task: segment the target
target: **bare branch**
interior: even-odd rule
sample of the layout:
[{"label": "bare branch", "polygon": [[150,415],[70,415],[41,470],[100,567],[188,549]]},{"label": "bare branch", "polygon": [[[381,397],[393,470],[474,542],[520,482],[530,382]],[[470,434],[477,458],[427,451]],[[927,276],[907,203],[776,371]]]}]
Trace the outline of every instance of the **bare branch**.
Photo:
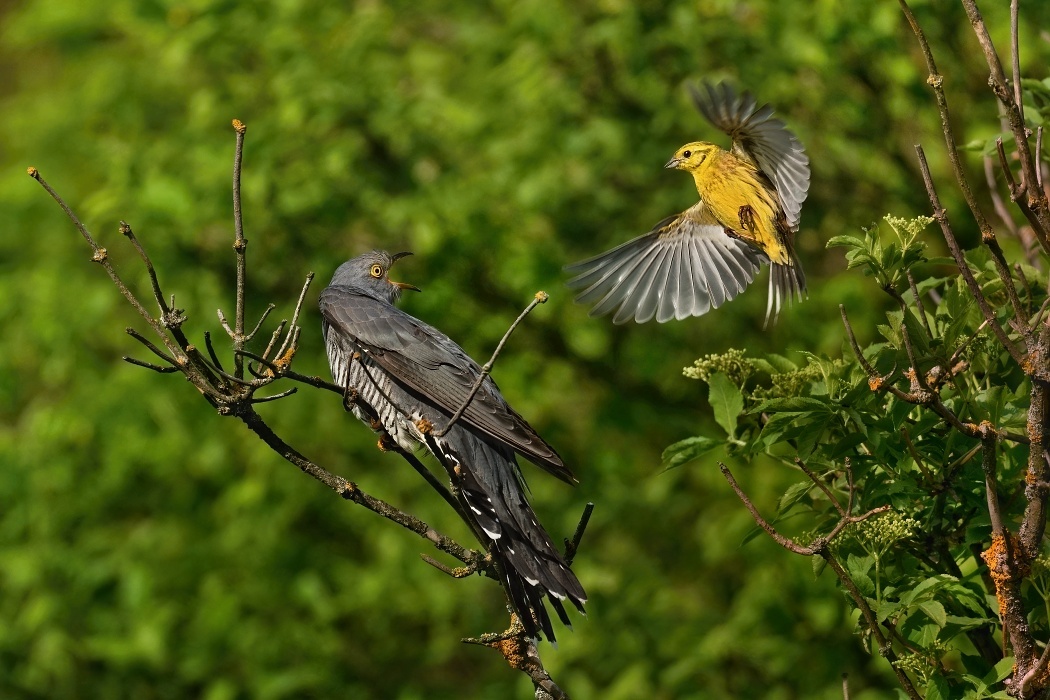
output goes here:
[{"label": "bare branch", "polygon": [[178,372],[180,368],[173,366],[162,367],[158,365],[142,361],[129,356],[122,356],[122,358],[125,362],[163,374]]},{"label": "bare branch", "polygon": [[526,316],[538,305],[546,302],[549,297],[545,292],[540,291],[535,294],[533,301],[521,313],[506,332],[489,360],[482,368],[481,372],[463,403],[441,430],[433,433],[435,437],[443,437],[459,419],[468,407],[491,371],[492,367],[510,336]]},{"label": "bare branch", "polygon": [[[778,533],[774,527],[762,517],[753,503],[736,481],[729,469],[724,463],[719,462],[720,469],[734,491],[746,508],[751,514],[757,525],[765,531],[773,540],[786,549],[802,556],[822,555],[827,549],[828,545],[847,525],[865,520],[870,517],[891,510],[891,506],[887,505],[873,509],[859,516],[844,515],[828,535],[823,537],[819,537],[809,546],[803,546],[793,540]],[[807,473],[814,477],[807,469]]]},{"label": "bare branch", "polygon": [[1025,495],[1028,502],[1026,507],[1023,521],[1019,531],[1019,538],[1026,553],[1033,557],[1039,551],[1046,525],[1048,489],[1047,481],[1049,473],[1046,456],[1046,436],[1047,424],[1050,419],[1050,387],[1044,382],[1032,379],[1030,394],[1030,404],[1028,412],[1027,432],[1030,442],[1027,472],[1025,476]]},{"label": "bare branch", "polygon": [[923,178],[933,210],[933,215],[940,225],[943,236],[968,287],[984,317],[1003,346],[1020,366],[1025,367],[1025,356],[1010,340],[1005,331],[996,319],[994,313],[970,269],[948,220],[947,212],[942,208],[922,146],[915,145]]},{"label": "bare branch", "polygon": [[[314,273],[310,271],[307,275],[294,309],[288,333],[280,347],[277,354],[278,356],[276,361],[278,365],[289,363],[291,358],[298,344],[299,332],[298,320],[306,295],[314,277]],[[269,345],[264,355],[268,357]]]},{"label": "bare branch", "polygon": [[436,560],[427,554],[421,553],[420,556],[423,561],[453,578],[459,579],[468,577],[478,572],[479,568],[476,564],[472,564],[465,566],[452,568]]},{"label": "bare branch", "polygon": [[594,509],[594,502],[588,502],[585,506],[583,513],[572,538],[564,540],[565,548],[565,556],[566,564],[570,566],[578,550],[583,537]]},{"label": "bare branch", "polygon": [[918,288],[910,268],[907,272],[907,277],[915,302],[921,322],[926,331],[928,337],[933,338],[933,335]]},{"label": "bare branch", "polygon": [[568,695],[559,687],[554,682],[544,668],[538,654],[535,641],[526,635],[518,617],[512,613],[510,629],[500,633],[482,635],[476,638],[464,638],[462,642],[493,648],[500,652],[511,667],[528,675],[534,684],[537,700],[568,700]]},{"label": "bare branch", "polygon": [[1044,250],[1050,252],[1047,241],[1050,230],[1050,210],[1046,195],[1036,184],[1041,180],[1028,143],[1029,131],[1026,126],[1020,103],[1009,90],[1001,62],[993,44],[975,0],[961,0],[990,69],[989,85],[1005,109],[1009,125],[1013,135],[1020,165],[1021,185],[1027,195],[1027,208],[1033,215],[1030,220]]},{"label": "bare branch", "polygon": [[255,404],[270,402],[285,398],[293,394],[297,393],[298,389],[297,387],[293,387],[277,394],[263,397],[252,397],[252,403]]},{"label": "bare branch", "polygon": [[985,488],[992,531],[995,536],[1004,536],[1004,528],[999,505],[996,472],[997,472],[996,451],[998,443],[998,437],[994,430],[989,423],[985,422],[980,425],[984,436],[982,440],[982,468],[985,475]]},{"label": "bare branch", "polygon": [[274,304],[270,303],[261,315],[259,320],[253,330],[247,334],[246,339],[245,337],[246,342],[252,340],[259,330],[271,312],[276,308]]},{"label": "bare branch", "polygon": [[910,700],[922,700],[920,696],[905,671],[896,664],[897,656],[878,624],[875,615],[867,601],[856,585],[829,550],[825,549],[821,555],[840,580],[864,618],[867,626],[879,647],[880,652],[889,662],[900,683]]},{"label": "bare branch", "polygon": [[[244,316],[246,265],[246,250],[247,242],[244,237],[240,187],[243,145],[246,125],[235,119],[232,124],[236,132],[236,140],[233,170],[233,201],[235,232],[236,272],[236,298],[235,325],[232,337],[235,351],[243,350],[246,340],[244,333]],[[239,378],[243,377],[243,358],[236,356],[235,376]]]}]

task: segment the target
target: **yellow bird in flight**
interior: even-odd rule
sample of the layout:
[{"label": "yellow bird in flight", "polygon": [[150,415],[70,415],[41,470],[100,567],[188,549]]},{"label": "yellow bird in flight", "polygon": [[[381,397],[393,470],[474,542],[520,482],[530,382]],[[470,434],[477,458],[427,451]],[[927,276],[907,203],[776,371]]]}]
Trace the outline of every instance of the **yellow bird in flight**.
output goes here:
[{"label": "yellow bird in flight", "polygon": [[650,232],[593,258],[566,267],[576,275],[568,283],[571,288],[584,288],[575,301],[594,304],[590,314],[595,317],[615,311],[613,323],[659,321],[699,316],[735,297],[751,283],[763,263],[771,266],[766,321],[777,318],[783,302],[806,293],[805,275],[792,245],[810,182],[809,161],[799,140],[774,114],[770,105],[757,106],[755,98],[748,92],[738,95],[725,82],[715,86],[705,82],[701,87],[689,86],[694,103],[707,120],[733,138],[729,152],[709,142],[693,142],[680,147],[665,167],[691,172],[700,198],[691,208],[661,221]]}]

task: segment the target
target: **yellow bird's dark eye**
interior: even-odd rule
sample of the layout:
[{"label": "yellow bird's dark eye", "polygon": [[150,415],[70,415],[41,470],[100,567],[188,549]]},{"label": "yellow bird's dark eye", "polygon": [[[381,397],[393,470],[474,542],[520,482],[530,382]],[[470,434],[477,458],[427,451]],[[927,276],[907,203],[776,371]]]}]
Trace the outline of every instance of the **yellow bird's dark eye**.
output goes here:
[{"label": "yellow bird's dark eye", "polygon": [[370,272],[371,276],[375,278],[381,278],[383,275],[383,268],[380,264],[376,264],[371,267]]},{"label": "yellow bird's dark eye", "polygon": [[689,150],[687,150],[683,152],[683,157],[688,158],[692,155],[692,152]]}]

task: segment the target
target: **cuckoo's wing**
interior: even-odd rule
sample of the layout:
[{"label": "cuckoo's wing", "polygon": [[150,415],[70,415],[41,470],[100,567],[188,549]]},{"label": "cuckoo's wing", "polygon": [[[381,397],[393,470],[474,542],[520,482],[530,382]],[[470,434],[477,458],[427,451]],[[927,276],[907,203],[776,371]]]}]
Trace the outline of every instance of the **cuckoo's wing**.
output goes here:
[{"label": "cuckoo's wing", "polygon": [[699,111],[713,124],[732,138],[734,152],[744,157],[750,158],[773,183],[780,197],[789,228],[796,231],[799,224],[801,207],[809,189],[810,177],[809,161],[800,142],[781,120],[772,117],[774,110],[768,105],[757,106],[754,96],[746,91],[739,95],[726,83],[714,85],[704,81],[700,86],[689,85],[692,98]]},{"label": "cuckoo's wing", "polygon": [[[438,406],[450,416],[463,405],[481,372],[480,367],[453,341],[436,329],[393,306],[359,294],[349,287],[330,286],[321,293],[319,303],[322,314],[329,325],[329,333],[336,332],[348,337],[398,382],[425,401]],[[542,439],[526,421],[509,406],[490,377],[486,378],[460,419],[467,426],[512,449],[552,474],[569,483],[576,483],[576,479],[553,448]],[[442,430],[442,416],[434,416],[435,430]]]},{"label": "cuckoo's wing", "polygon": [[652,231],[593,258],[567,266],[566,271],[578,274],[567,283],[570,288],[584,288],[574,299],[580,303],[595,303],[589,315],[598,316],[614,311],[613,322],[619,324],[632,320],[642,324],[654,318],[659,322],[701,315],[735,297],[752,282],[764,257],[758,250],[741,240],[729,236],[699,202],[681,214],[663,219]]}]

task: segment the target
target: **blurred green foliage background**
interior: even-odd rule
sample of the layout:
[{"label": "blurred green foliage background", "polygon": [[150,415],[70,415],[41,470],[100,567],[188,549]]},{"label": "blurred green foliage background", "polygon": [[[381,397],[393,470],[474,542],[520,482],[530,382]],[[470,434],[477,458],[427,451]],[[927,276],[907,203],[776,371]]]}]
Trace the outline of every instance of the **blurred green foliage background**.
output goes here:
[{"label": "blurred green foliage background", "polygon": [[[398,273],[426,290],[403,303],[406,310],[444,329],[478,359],[487,357],[511,320],[539,288],[553,295],[515,335],[494,374],[509,399],[560,452],[582,481],[573,491],[525,466],[540,517],[556,539],[571,534],[586,500],[598,504],[576,565],[590,596],[589,613],[543,657],[554,678],[575,698],[838,698],[847,672],[853,699],[886,697],[895,683],[884,663],[865,654],[832,581],[762,537],[741,545],[752,524],[710,460],[661,474],[661,449],[709,423],[705,386],[680,375],[696,357],[728,348],[840,355],[843,338],[836,305],[844,302],[859,333],[871,335],[885,302],[823,242],[883,217],[928,212],[911,145],[924,141],[941,181],[948,183],[938,120],[914,43],[895,2],[670,1],[320,2],[22,0],[0,2],[0,638],[0,696],[23,698],[529,698],[530,684],[489,650],[461,645],[458,638],[501,629],[507,620],[498,586],[478,577],[456,582],[418,560],[424,542],[335,496],[288,465],[235,421],[219,418],[183,381],[125,365],[119,356],[144,353],[122,330],[143,325],[96,266],[75,230],[24,170],[36,165],[108,248],[122,275],[147,295],[147,279],[116,225],[125,218],[151,252],[165,287],[189,313],[188,335],[221,334],[214,309],[232,310],[231,118],[248,123],[243,187],[253,316],[273,300],[286,318],[306,272],[315,271],[297,369],[327,374],[314,300],[340,261],[374,247],[417,252]],[[660,166],[686,140],[719,138],[690,107],[682,84],[701,77],[730,79],[773,104],[806,145],[814,168],[798,246],[810,280],[810,298],[762,333],[765,279],[732,305],[688,322],[616,327],[573,304],[560,267],[629,239],[696,200],[690,179]],[[470,544],[468,532],[400,459],[376,452],[373,437],[326,392],[302,391],[262,410],[275,428],[309,457]],[[962,143],[997,131],[996,106],[985,86],[987,72],[960,6],[944,0],[915,4],[945,76]],[[1022,66],[1046,66],[1049,7],[1029,2],[1023,9]],[[759,461],[734,470],[761,506],[770,507],[793,475]],[[1005,56],[1008,21],[1005,9],[986,2],[986,17]],[[962,206],[946,189],[949,211]]]}]

